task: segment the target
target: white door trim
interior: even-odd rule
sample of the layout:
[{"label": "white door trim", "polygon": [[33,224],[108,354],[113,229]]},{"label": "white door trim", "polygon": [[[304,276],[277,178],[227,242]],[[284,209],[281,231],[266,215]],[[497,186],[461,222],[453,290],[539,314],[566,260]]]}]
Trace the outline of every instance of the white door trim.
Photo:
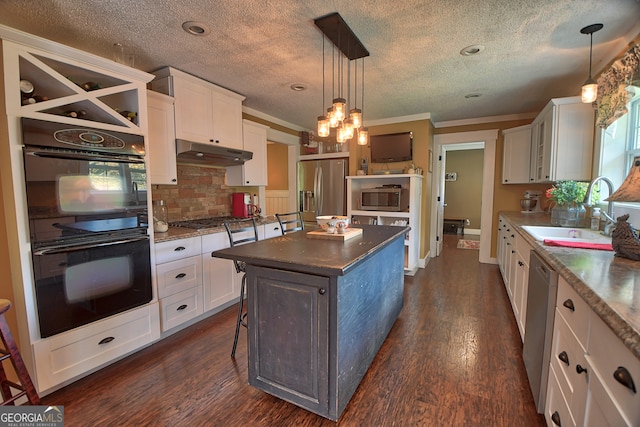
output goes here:
[{"label": "white door trim", "polygon": [[[480,131],[464,132],[434,135],[434,153],[437,160],[442,154],[444,145],[478,142],[484,142],[482,197],[481,218],[481,229],[479,261],[483,263],[491,263],[490,252],[493,221],[493,205],[495,170],[495,158],[498,129]],[[440,174],[434,174],[432,181],[431,221],[430,228],[431,233],[430,250],[433,257],[436,253],[437,237],[442,238],[442,226],[438,231],[437,208],[440,184]]]}]

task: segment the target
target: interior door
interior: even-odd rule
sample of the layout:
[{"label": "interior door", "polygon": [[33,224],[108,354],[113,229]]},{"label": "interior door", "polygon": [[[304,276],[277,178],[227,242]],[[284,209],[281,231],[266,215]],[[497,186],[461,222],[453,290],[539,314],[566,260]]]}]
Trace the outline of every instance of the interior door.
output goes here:
[{"label": "interior door", "polygon": [[445,194],[445,181],[444,179],[446,159],[446,152],[441,145],[440,148],[440,153],[436,153],[436,172],[438,179],[438,193],[436,207],[436,234],[437,238],[436,245],[436,256],[440,256],[443,246],[443,230],[444,220]]}]

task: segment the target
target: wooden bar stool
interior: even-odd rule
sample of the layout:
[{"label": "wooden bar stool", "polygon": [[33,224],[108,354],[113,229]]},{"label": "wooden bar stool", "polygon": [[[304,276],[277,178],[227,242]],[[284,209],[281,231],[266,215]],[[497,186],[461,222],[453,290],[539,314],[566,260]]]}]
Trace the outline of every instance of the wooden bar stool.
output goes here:
[{"label": "wooden bar stool", "polygon": [[[11,307],[11,302],[6,299],[0,299],[0,337],[4,346],[4,350],[0,349],[0,389],[3,399],[2,405],[14,405],[14,402],[21,397],[26,395],[30,405],[40,405],[40,398],[30,378],[29,374],[12,335],[4,315]],[[20,384],[10,381],[7,377],[4,369],[3,362],[9,358],[18,377]],[[13,396],[12,389],[19,390],[19,393]]]}]

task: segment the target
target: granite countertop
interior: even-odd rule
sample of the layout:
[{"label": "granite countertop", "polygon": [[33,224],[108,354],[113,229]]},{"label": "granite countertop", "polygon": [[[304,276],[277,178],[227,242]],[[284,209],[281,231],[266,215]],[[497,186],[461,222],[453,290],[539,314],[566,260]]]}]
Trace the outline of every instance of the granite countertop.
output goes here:
[{"label": "granite countertop", "polygon": [[517,230],[536,252],[542,256],[573,288],[637,357],[640,358],[640,262],[614,256],[614,251],[608,251],[547,246],[542,242],[536,240],[520,227],[527,225],[550,225],[550,216],[546,214],[525,214],[518,212],[500,212]]},{"label": "granite countertop", "polygon": [[305,231],[292,233],[282,236],[255,242],[248,245],[241,245],[216,251],[212,255],[216,257],[242,261],[252,265],[311,274],[327,276],[343,276],[370,255],[397,239],[402,239],[410,227],[395,226],[359,225],[363,233],[344,241],[336,239],[314,239],[308,236]]},{"label": "granite countertop", "polygon": [[[199,230],[182,227],[172,227],[170,226],[167,232],[154,232],[154,243],[158,243],[192,237],[200,236],[222,232],[226,232],[224,226],[210,228]],[[256,218],[256,223],[259,225],[274,223],[278,222],[277,218],[272,215],[270,216]]]}]

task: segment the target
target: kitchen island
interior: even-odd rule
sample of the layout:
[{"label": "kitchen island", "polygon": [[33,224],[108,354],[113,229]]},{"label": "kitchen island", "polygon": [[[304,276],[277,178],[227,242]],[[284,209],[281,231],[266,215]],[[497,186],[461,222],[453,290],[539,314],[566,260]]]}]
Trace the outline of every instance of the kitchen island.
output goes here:
[{"label": "kitchen island", "polygon": [[410,228],[394,226],[357,226],[363,230],[362,235],[346,240],[311,239],[304,230],[279,237],[213,252],[212,256],[246,262],[247,282],[249,384],[268,393],[335,421],[339,418],[385,339],[403,307],[404,279],[404,236]]}]

